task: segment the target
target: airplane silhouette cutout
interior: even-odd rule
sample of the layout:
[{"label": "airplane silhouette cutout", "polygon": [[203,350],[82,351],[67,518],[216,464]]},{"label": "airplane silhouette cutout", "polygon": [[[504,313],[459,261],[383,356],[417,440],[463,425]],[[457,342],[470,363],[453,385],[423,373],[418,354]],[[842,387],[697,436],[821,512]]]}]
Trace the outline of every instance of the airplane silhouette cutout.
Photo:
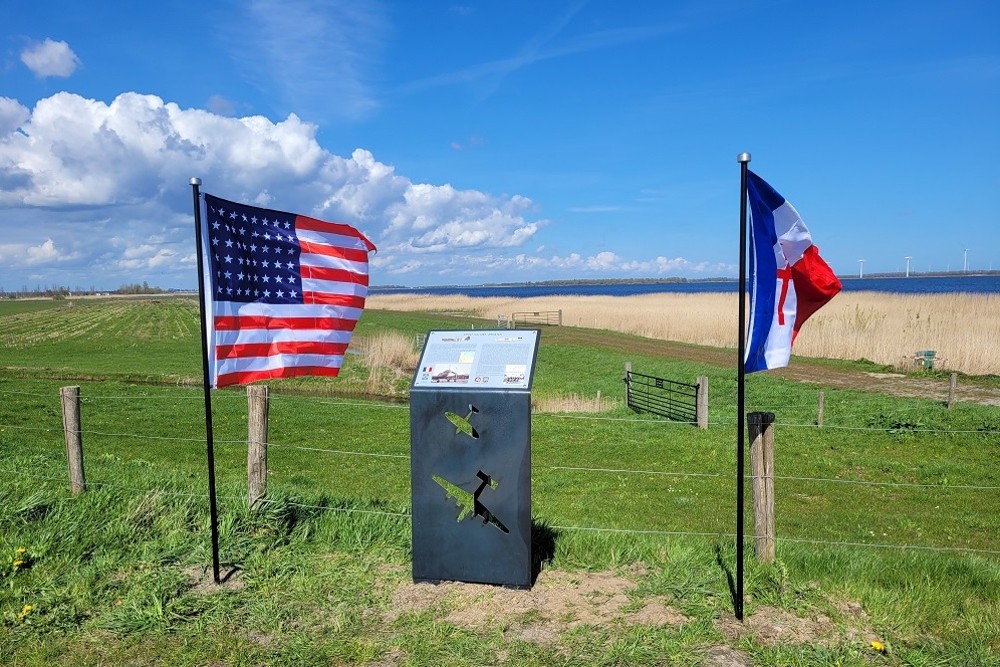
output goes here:
[{"label": "airplane silhouette cutout", "polygon": [[480,480],[480,484],[474,493],[468,492],[438,475],[432,475],[432,479],[447,491],[447,497],[454,499],[457,506],[461,509],[457,521],[460,522],[468,516],[482,517],[483,525],[490,524],[506,534],[510,532],[506,525],[498,518],[478,499],[487,486],[495,490],[499,485],[498,481],[494,480],[485,472],[479,470],[476,475]]}]

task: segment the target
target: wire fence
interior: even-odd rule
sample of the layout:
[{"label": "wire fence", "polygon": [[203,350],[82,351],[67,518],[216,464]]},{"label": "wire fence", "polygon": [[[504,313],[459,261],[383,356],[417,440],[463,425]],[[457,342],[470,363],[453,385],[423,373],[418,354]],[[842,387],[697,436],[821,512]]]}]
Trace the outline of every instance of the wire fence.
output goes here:
[{"label": "wire fence", "polygon": [[[949,547],[922,545],[821,540],[778,536],[775,540],[786,543],[839,547],[908,550],[948,553],[966,553],[986,555],[1000,555],[1000,550],[981,549],[961,546]],[[715,539],[735,539],[735,532],[719,531],[695,531],[640,529],[552,524],[548,527],[555,530],[613,534],[676,537],[693,537]],[[313,509],[346,514],[357,514],[411,519],[411,514],[407,512],[393,512],[360,508],[345,508],[322,504],[312,504],[281,500],[281,505],[305,509]],[[87,482],[93,485],[144,494],[153,493],[172,496],[202,499],[207,502],[210,496],[206,493],[167,491],[161,487],[141,488],[106,482]],[[64,479],[60,477],[34,474],[23,470],[0,469],[0,474],[25,477],[33,479],[63,483]],[[217,499],[237,503],[245,501],[244,496],[218,495]],[[264,505],[277,505],[279,501],[264,498],[260,502]]]},{"label": "wire fence", "polygon": [[[796,475],[773,475],[774,480],[812,484],[851,485],[898,490],[920,490],[994,492],[1000,490],[1000,485],[948,482],[934,483],[902,481],[875,481],[866,479]],[[644,468],[559,465],[535,465],[535,474],[633,475],[651,477],[725,480],[734,476],[728,473],[688,470],[653,470]],[[943,552],[962,552],[989,555],[1000,554],[996,549],[920,544],[902,544],[816,539],[794,536],[777,536],[777,542],[838,547],[917,550]],[[679,536],[724,539],[734,538],[736,533],[722,531],[670,530],[577,525],[554,523],[550,527],[557,530],[640,535]],[[318,447],[307,443],[268,441],[268,447],[278,450],[300,451],[337,457],[354,457],[409,462],[409,453],[369,451],[359,449]],[[574,414],[534,414],[531,419],[542,423],[548,420],[580,420],[593,423],[597,427],[603,423],[634,425],[638,428],[659,427],[690,429],[690,425],[658,419]],[[205,445],[204,436],[173,436],[137,433],[129,430],[112,431],[81,428],[80,432],[86,439],[107,438],[123,442],[157,441]],[[408,410],[409,405],[299,397],[280,396],[276,402],[293,401],[300,406],[303,400],[321,406],[348,409],[372,410],[382,409],[395,411]],[[157,401],[203,399],[201,395],[181,396],[172,393],[168,395],[94,395],[85,397],[83,402],[97,409],[105,401]],[[91,485],[139,493],[154,492],[182,497],[207,499],[209,494],[167,490],[161,487],[142,488],[105,481],[87,481]],[[409,519],[409,513],[287,502],[291,506],[354,514],[381,515]],[[56,417],[51,417],[51,425],[0,424],[0,430],[60,434],[63,430]],[[50,482],[65,482],[65,477],[23,469],[0,469],[0,474],[24,477]],[[938,434],[957,435],[982,434],[984,430],[925,428],[913,428],[908,432],[925,435]],[[887,428],[826,425],[825,429],[886,434]],[[11,391],[3,389],[0,395],[47,399],[58,405],[58,398],[48,394]],[[218,445],[246,445],[246,439],[215,439]],[[780,428],[819,429],[816,424],[781,424]],[[716,420],[714,426],[734,426],[736,421]],[[225,399],[244,401],[246,397],[232,392]],[[230,496],[225,499],[234,502],[246,502],[245,496]],[[264,503],[274,502],[265,498]]]}]

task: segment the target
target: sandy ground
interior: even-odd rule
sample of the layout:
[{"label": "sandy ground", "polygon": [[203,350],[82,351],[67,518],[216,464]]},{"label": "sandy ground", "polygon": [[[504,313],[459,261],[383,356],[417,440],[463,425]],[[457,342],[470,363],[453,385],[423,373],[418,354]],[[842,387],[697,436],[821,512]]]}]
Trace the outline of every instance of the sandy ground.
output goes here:
[{"label": "sandy ground", "polygon": [[[531,590],[516,590],[494,586],[454,582],[428,583],[402,583],[394,590],[391,604],[382,617],[388,624],[409,613],[428,613],[450,624],[487,635],[500,630],[507,639],[534,642],[563,653],[568,650],[566,633],[587,626],[609,628],[683,626],[693,621],[663,596],[636,596],[637,583],[645,574],[642,564],[621,571],[579,572],[543,570]],[[756,606],[741,623],[730,613],[713,621],[729,645],[747,637],[763,645],[839,645],[847,643],[865,646],[877,638],[861,605],[854,601],[831,602],[829,611],[811,610],[800,615],[770,606]],[[703,665],[751,665],[744,654],[724,644],[705,649]],[[394,658],[405,659],[401,653],[380,664],[395,665]],[[497,655],[496,664],[504,664],[507,656]]]}]

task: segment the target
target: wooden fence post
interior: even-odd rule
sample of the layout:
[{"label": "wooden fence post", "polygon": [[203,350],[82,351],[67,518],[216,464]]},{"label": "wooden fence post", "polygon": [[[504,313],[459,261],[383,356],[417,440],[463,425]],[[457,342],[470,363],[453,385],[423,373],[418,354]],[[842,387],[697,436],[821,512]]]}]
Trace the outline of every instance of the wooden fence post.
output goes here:
[{"label": "wooden fence post", "polygon": [[76,495],[86,490],[84,471],[80,408],[80,386],[68,386],[60,388],[63,421],[69,471],[71,494]]},{"label": "wooden fence post", "polygon": [[817,424],[819,428],[823,428],[824,418],[825,393],[821,391],[818,394],[818,401]]},{"label": "wooden fence post", "polygon": [[601,390],[597,390],[595,405],[596,412],[600,412],[601,410]]},{"label": "wooden fence post", "polygon": [[247,385],[248,409],[248,456],[247,460],[248,480],[248,496],[249,506],[253,507],[266,494],[267,469],[268,412],[269,408],[268,387],[263,385]]},{"label": "wooden fence post", "polygon": [[755,555],[761,563],[773,562],[775,555],[775,527],[773,477],[773,427],[775,417],[774,413],[754,412],[747,415],[748,436],[751,442],[750,449],[755,531]]},{"label": "wooden fence post", "polygon": [[707,430],[709,426],[708,411],[709,381],[707,376],[698,376],[697,381],[696,414],[697,425],[700,429]]},{"label": "wooden fence post", "polygon": [[949,389],[947,405],[948,409],[951,409],[955,401],[955,397],[957,386],[957,373],[951,373],[949,383]]}]

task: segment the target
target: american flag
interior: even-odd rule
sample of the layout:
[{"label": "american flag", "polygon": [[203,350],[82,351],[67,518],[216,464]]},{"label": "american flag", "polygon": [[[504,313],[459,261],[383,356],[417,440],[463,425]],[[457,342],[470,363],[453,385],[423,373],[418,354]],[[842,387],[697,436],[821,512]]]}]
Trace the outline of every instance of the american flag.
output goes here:
[{"label": "american flag", "polygon": [[365,303],[368,287],[368,253],[377,249],[363,234],[347,224],[330,223],[304,216],[240,204],[205,194],[206,223],[203,227],[205,290],[204,300],[210,316],[209,351],[211,386],[216,387],[304,375],[336,376]]}]

